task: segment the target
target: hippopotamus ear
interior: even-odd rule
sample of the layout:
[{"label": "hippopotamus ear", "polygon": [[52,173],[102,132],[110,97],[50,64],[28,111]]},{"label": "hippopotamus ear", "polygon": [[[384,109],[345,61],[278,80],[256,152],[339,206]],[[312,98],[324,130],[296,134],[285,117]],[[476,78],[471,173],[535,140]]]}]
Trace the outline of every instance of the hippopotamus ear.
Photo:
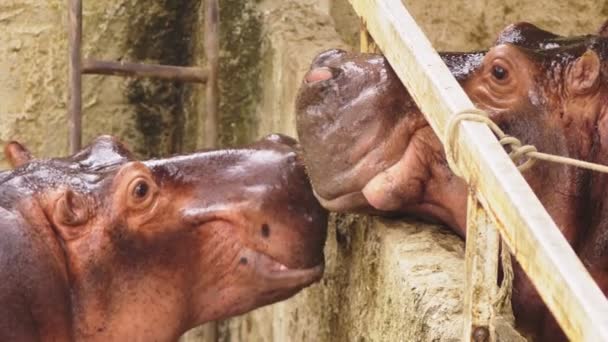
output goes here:
[{"label": "hippopotamus ear", "polygon": [[33,159],[32,155],[26,147],[19,143],[15,141],[11,141],[5,146],[4,150],[5,156],[13,168],[19,167],[27,163]]},{"label": "hippopotamus ear", "polygon": [[599,57],[595,51],[591,50],[587,50],[584,54],[574,61],[567,75],[567,86],[570,91],[576,94],[585,94],[596,89],[599,83],[601,63]]},{"label": "hippopotamus ear", "polygon": [[119,165],[134,158],[129,149],[116,138],[108,135],[104,135],[97,138],[89,145],[70,157],[69,158],[71,161],[80,163],[83,166],[92,169],[97,169]]},{"label": "hippopotamus ear", "polygon": [[141,213],[154,206],[158,196],[159,188],[149,168],[142,163],[135,161],[126,164],[120,168],[115,177],[112,185],[114,197],[113,198],[113,209],[114,213],[119,215],[127,212],[136,213]]},{"label": "hippopotamus ear", "polygon": [[85,225],[89,222],[90,216],[89,206],[84,195],[75,193],[71,190],[68,189],[60,191],[52,207],[52,212],[51,216],[54,224],[62,238],[66,241],[72,240],[81,236],[86,232]]}]

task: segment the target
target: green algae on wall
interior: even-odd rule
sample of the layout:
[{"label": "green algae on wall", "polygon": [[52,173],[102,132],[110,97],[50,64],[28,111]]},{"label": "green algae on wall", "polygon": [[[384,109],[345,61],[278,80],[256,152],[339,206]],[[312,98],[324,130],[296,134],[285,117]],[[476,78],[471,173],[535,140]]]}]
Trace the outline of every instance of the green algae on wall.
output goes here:
[{"label": "green algae on wall", "polygon": [[[136,150],[139,155],[147,157],[157,157],[183,151],[183,144],[192,145],[184,140],[196,138],[185,135],[186,111],[184,107],[184,101],[193,86],[182,82],[173,82],[144,79],[131,79],[127,88],[128,99],[135,109],[136,128],[141,131],[143,142]],[[200,0],[181,1],[163,0],[155,4],[155,11],[151,13],[148,18],[139,17],[130,26],[128,34],[128,44],[132,49],[131,57],[138,61],[150,61],[161,64],[184,66],[190,66],[194,60],[192,38],[196,25],[201,4]]]},{"label": "green algae on wall", "polygon": [[255,8],[256,1],[228,0],[220,0],[220,79],[219,83],[220,93],[219,111],[220,115],[219,146],[235,146],[250,142],[253,138],[255,123],[254,115],[260,91],[259,81],[260,69],[261,22],[260,15]]}]

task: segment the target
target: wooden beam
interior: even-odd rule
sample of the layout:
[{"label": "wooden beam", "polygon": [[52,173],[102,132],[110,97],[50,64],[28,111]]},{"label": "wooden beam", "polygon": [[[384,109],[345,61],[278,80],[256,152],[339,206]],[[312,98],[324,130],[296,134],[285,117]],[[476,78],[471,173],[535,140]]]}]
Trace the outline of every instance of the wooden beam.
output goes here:
[{"label": "wooden beam", "polygon": [[498,267],[498,255],[500,236],[492,221],[478,201],[475,193],[471,190],[468,197],[467,224],[467,233],[465,259],[465,274],[464,307],[465,316],[464,325],[464,336],[463,341],[496,341],[493,335],[491,339],[490,323],[492,316],[492,305],[498,291],[497,281]]},{"label": "wooden beam", "polygon": [[218,147],[219,131],[219,88],[218,84],[219,72],[219,33],[220,17],[219,0],[205,0],[205,7],[204,34],[204,43],[208,74],[208,79],[205,98],[206,108],[204,130],[204,147],[209,148]]},{"label": "wooden beam", "polygon": [[82,139],[82,119],[81,115],[82,101],[81,53],[82,27],[82,0],[68,0],[68,38],[69,52],[68,75],[69,82],[68,89],[68,116],[69,138],[69,148],[71,153],[76,153],[81,149]]},{"label": "wooden beam", "polygon": [[[608,302],[531,189],[487,126],[477,122],[462,122],[456,143],[458,166],[465,180],[478,191],[478,199],[497,226],[514,255],[537,288],[541,296],[569,338],[575,341],[608,341]],[[457,82],[400,0],[350,0],[355,10],[366,22],[370,33],[410,92],[439,138],[443,140],[443,133],[451,116],[475,107]]]},{"label": "wooden beam", "polygon": [[145,77],[187,82],[204,83],[207,81],[207,71],[198,67],[186,67],[151,64],[125,62],[105,61],[91,59],[84,59],[82,69],[83,74],[97,74],[121,76],[132,77]]}]

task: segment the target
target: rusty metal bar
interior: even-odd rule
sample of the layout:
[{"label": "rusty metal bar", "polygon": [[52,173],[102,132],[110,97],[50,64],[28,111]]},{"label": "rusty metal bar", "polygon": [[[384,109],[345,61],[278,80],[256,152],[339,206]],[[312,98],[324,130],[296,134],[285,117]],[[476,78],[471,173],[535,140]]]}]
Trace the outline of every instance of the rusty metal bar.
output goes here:
[{"label": "rusty metal bar", "polygon": [[124,62],[106,61],[91,59],[84,59],[82,66],[82,73],[133,77],[145,77],[187,82],[204,83],[207,81],[207,70],[197,67],[186,67],[138,63]]},{"label": "rusty metal bar", "polygon": [[82,102],[81,50],[82,30],[82,0],[68,0],[68,8],[69,54],[68,75],[69,80],[68,93],[69,148],[71,153],[75,153],[80,150],[82,142],[82,118],[81,114]]},{"label": "rusty metal bar", "polygon": [[219,135],[219,115],[218,111],[219,103],[219,88],[218,84],[219,70],[219,27],[220,23],[219,12],[219,0],[205,0],[205,7],[204,30],[204,45],[207,64],[206,107],[204,130],[204,147],[209,148],[217,147]]}]

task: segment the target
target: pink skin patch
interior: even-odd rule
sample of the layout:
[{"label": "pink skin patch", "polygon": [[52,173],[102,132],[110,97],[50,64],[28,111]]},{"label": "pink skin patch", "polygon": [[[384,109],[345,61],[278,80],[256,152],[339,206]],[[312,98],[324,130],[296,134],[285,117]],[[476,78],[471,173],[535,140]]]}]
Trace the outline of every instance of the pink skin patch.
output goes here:
[{"label": "pink skin patch", "polygon": [[305,81],[308,83],[312,83],[321,81],[325,81],[330,79],[334,76],[333,75],[330,69],[325,67],[321,67],[312,70],[307,73],[305,77]]}]

